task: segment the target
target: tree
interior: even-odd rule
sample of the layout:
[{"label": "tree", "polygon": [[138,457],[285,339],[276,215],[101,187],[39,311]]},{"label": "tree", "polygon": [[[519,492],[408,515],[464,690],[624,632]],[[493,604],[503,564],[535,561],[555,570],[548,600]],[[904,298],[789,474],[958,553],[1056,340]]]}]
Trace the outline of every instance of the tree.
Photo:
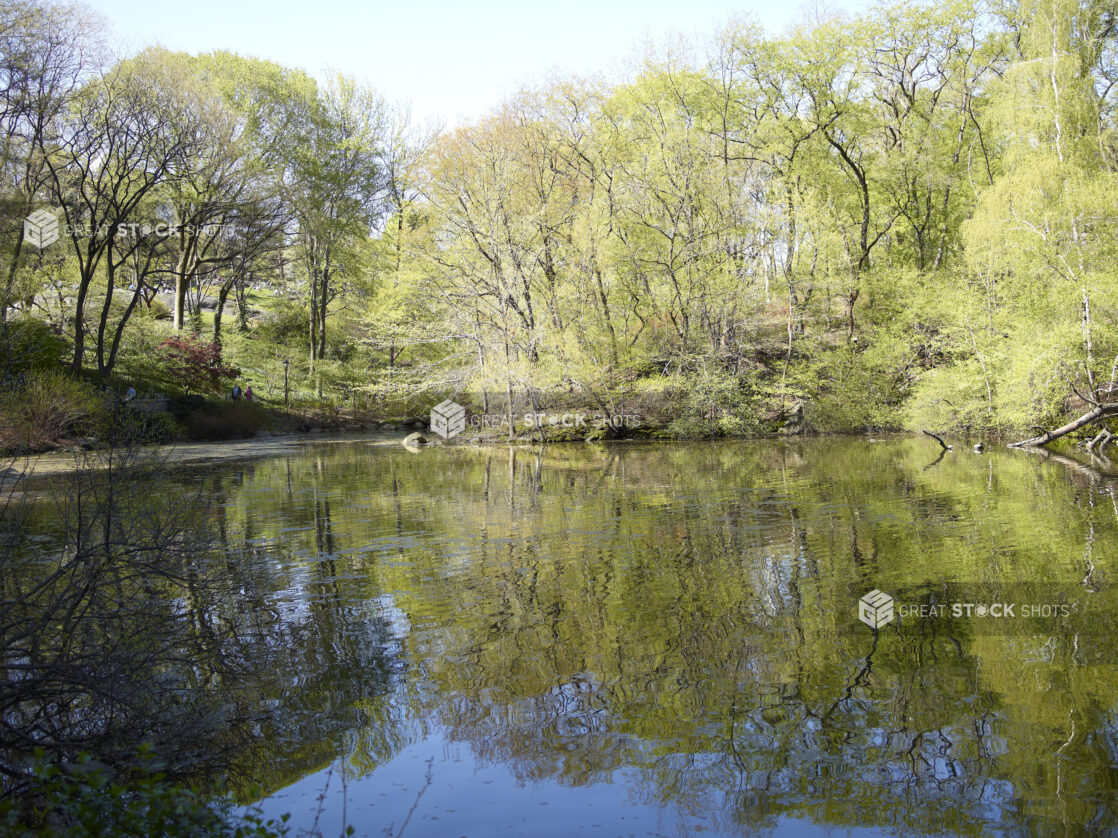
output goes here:
[{"label": "tree", "polygon": [[43,143],[61,118],[81,84],[97,67],[100,59],[99,20],[89,17],[88,10],[68,5],[20,0],[0,5],[0,172],[4,172],[0,192],[10,200],[3,208],[0,232],[4,261],[0,261],[4,285],[0,295],[0,321],[4,320],[14,299],[24,240],[23,219],[29,214],[49,178]]},{"label": "tree", "polygon": [[361,243],[367,240],[383,208],[383,179],[380,162],[385,130],[385,105],[375,92],[341,76],[334,78],[318,98],[304,100],[303,130],[291,151],[292,199],[298,228],[297,244],[308,287],[311,368],[326,356],[329,307],[341,291],[337,279],[355,257]]},{"label": "tree", "polygon": [[172,241],[174,248],[174,327],[180,331],[184,325],[191,283],[206,284],[220,272],[227,275],[219,284],[219,304],[214,331],[214,343],[220,343],[220,315],[225,301],[236,283],[244,282],[248,267],[257,259],[282,248],[290,216],[285,199],[285,136],[298,116],[297,101],[313,90],[313,83],[304,75],[272,64],[220,52],[199,57],[157,52],[155,58],[175,67],[200,87],[197,103],[202,131],[199,145],[161,191],[171,212],[168,220],[175,231]]},{"label": "tree", "polygon": [[[69,238],[78,262],[79,275],[74,307],[72,372],[80,373],[85,355],[86,307],[93,282],[107,255],[122,248],[125,254],[156,232],[145,227],[135,213],[147,196],[183,163],[198,143],[200,128],[182,91],[183,80],[147,56],[122,63],[86,84],[78,93],[56,131],[43,140],[52,193],[61,206]],[[103,334],[114,291],[114,277],[110,271],[99,334]],[[123,234],[127,223],[139,224],[139,233],[126,242]]]},{"label": "tree", "polygon": [[[1001,386],[995,394],[1018,427],[1057,417],[1069,408],[1095,406],[1096,419],[1110,413],[1101,403],[1111,401],[1118,387],[1112,360],[1118,356],[1118,343],[1110,329],[1099,330],[1095,314],[1118,303],[1112,272],[1118,252],[1110,220],[1118,215],[1118,176],[1105,139],[1113,129],[1103,121],[1109,91],[1103,61],[1114,35],[1114,15],[1105,4],[1081,4],[1052,0],[1038,0],[1025,6],[1020,58],[1011,64],[993,92],[992,110],[1004,150],[1003,172],[983,194],[978,208],[964,229],[970,264],[978,275],[999,277],[998,293],[992,302],[991,326],[1000,329],[1010,343],[1002,352]],[[1029,441],[1054,439],[1069,431],[1067,424],[1058,432],[1046,433]]]}]

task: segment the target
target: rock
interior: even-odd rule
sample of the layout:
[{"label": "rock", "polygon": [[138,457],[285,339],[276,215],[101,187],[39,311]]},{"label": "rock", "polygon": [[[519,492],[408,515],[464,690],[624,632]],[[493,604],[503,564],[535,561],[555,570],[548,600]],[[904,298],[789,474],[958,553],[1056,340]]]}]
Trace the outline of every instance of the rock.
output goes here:
[{"label": "rock", "polygon": [[780,435],[797,435],[801,433],[803,428],[804,412],[804,405],[802,401],[796,401],[788,411],[783,414],[784,423],[776,432]]},{"label": "rock", "polygon": [[387,430],[394,431],[399,430],[399,426],[395,424],[386,424],[382,426],[382,429]]},{"label": "rock", "polygon": [[268,429],[264,428],[260,428],[255,435],[256,438],[264,439],[273,437],[271,433]]},{"label": "rock", "polygon": [[982,452],[984,449],[984,445],[981,441],[972,446],[975,452]]},{"label": "rock", "polygon": [[408,447],[424,445],[429,444],[429,440],[422,434],[417,432],[409,435],[403,440],[403,444]]}]

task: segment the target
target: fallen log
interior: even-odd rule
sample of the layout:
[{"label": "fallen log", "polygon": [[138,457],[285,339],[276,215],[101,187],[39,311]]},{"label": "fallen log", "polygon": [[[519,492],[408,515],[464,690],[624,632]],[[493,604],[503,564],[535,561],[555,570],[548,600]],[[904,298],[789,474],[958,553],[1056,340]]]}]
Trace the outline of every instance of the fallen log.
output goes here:
[{"label": "fallen log", "polygon": [[1008,444],[1009,448],[1035,447],[1042,446],[1079,429],[1101,418],[1118,414],[1118,403],[1100,403],[1091,410],[1074,420],[1055,430],[1049,431],[1044,431],[1042,435],[1033,437],[1019,442]]},{"label": "fallen log", "polygon": [[953,446],[947,444],[940,436],[925,429],[922,429],[922,433],[936,440],[941,446],[944,451],[953,450]]}]

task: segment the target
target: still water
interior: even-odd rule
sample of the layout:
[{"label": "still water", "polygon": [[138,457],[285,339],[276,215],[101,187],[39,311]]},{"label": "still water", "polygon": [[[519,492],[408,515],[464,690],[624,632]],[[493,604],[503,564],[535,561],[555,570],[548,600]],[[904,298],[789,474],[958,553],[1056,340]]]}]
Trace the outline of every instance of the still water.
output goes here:
[{"label": "still water", "polygon": [[[262,698],[274,721],[259,726],[237,772],[243,803],[255,800],[268,816],[289,812],[297,828],[380,836],[795,834],[1068,834],[1118,831],[1118,579],[1118,482],[1073,463],[1021,451],[948,452],[926,439],[826,440],[510,448],[436,447],[418,453],[356,441],[316,443],[293,453],[195,470],[216,505],[216,527],[230,564],[252,571],[237,582],[243,607],[271,613],[273,632],[289,652]],[[859,620],[859,598],[876,588],[894,598],[893,619],[875,629]],[[1010,615],[952,614],[953,605],[1009,605]]]}]

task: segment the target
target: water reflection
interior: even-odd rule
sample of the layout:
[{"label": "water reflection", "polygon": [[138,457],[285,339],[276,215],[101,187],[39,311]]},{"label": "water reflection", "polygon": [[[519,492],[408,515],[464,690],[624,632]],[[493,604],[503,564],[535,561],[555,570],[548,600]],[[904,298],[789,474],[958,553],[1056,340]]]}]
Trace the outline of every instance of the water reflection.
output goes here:
[{"label": "water reflection", "polygon": [[[1118,652],[1114,638],[1118,505],[1111,480],[1016,452],[951,452],[940,460],[927,440],[553,447],[542,451],[445,447],[418,454],[351,443],[309,446],[305,454],[210,469],[222,554],[242,586],[238,607],[270,615],[271,678],[260,679],[257,737],[232,774],[245,787],[263,785],[269,811],[294,811],[297,823],[332,830],[343,817],[363,835],[397,831],[407,819],[407,834],[590,833],[799,831],[814,825],[928,833],[1116,831]],[[1040,619],[1014,635],[977,631],[967,622],[893,624],[876,633],[857,622],[856,602],[870,588],[934,595],[946,584],[1023,583],[1036,589],[1073,588],[1091,603],[1090,618],[1059,628]],[[331,786],[322,812],[317,799],[329,776]]]}]

